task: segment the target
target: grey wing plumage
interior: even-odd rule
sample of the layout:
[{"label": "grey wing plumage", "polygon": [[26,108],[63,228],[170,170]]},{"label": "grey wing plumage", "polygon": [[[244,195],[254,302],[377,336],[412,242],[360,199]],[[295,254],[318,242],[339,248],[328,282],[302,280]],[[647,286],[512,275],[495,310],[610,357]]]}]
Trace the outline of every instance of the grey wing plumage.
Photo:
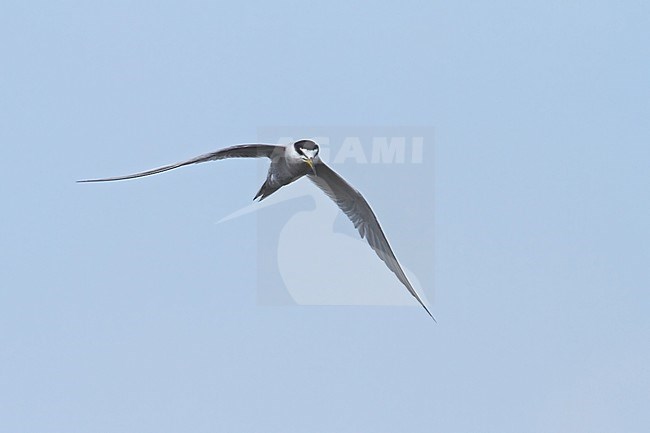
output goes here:
[{"label": "grey wing plumage", "polygon": [[435,319],[410,283],[396,258],[380,225],[374,213],[368,203],[361,194],[324,163],[319,162],[316,168],[316,175],[308,174],[309,179],[328,195],[348,217],[359,232],[362,238],[365,238],[374,251],[422,306],[431,317]]},{"label": "grey wing plumage", "polygon": [[271,158],[276,151],[284,150],[285,147],[267,144],[243,144],[230,147],[202,155],[196,157],[188,160],[133,174],[113,177],[94,179],[80,180],[81,183],[114,181],[130,179],[142,177],[160,173],[184,166],[193,164],[230,158],[243,158],[266,157]]}]

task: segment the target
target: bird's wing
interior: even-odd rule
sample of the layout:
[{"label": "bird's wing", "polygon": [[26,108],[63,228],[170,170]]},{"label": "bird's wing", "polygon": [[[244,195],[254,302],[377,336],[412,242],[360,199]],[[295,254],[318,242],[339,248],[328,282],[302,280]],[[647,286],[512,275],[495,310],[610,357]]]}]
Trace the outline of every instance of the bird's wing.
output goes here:
[{"label": "bird's wing", "polygon": [[361,194],[324,163],[319,162],[316,167],[316,175],[308,174],[309,179],[328,195],[348,217],[359,232],[362,238],[365,238],[374,251],[416,299],[431,317],[435,319],[410,283],[397,260],[379,223],[376,216],[368,203]]},{"label": "bird's wing", "polygon": [[77,181],[82,183],[93,182],[97,182],[114,181],[130,179],[147,176],[160,173],[188,165],[210,161],[219,160],[229,158],[243,158],[266,157],[271,158],[274,152],[284,150],[284,146],[279,146],[267,144],[243,144],[230,147],[206,154],[184,161],[141,172],[128,175],[104,178],[83,180]]}]

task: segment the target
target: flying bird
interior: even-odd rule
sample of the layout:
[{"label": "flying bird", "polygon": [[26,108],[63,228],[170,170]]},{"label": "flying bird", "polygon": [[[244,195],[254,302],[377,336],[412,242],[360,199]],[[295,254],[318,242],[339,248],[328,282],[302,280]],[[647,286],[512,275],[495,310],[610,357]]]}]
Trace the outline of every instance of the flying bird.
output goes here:
[{"label": "flying bird", "polygon": [[368,203],[360,193],[322,161],[319,156],[319,146],[312,140],[302,139],[284,146],[268,144],[245,144],[229,147],[184,161],[129,175],[77,181],[83,183],[117,181],[142,177],[160,173],[188,165],[231,158],[254,158],[265,157],[271,160],[266,180],[253,199],[261,201],[281,188],[305,176],[333,200],[352,222],[362,238],[365,238],[370,246],[431,317],[435,322],[435,319],[409,281],[392,250],[375,214]]}]

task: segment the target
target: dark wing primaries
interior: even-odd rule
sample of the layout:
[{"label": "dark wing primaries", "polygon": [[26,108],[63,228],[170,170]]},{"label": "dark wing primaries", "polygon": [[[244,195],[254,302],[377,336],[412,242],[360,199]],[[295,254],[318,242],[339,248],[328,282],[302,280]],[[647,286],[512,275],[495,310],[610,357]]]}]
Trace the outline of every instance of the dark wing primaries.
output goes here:
[{"label": "dark wing primaries", "polygon": [[275,151],[283,150],[285,147],[265,144],[244,144],[230,147],[213,152],[198,156],[192,159],[133,174],[106,178],[82,180],[77,181],[81,183],[100,182],[124,180],[142,177],[156,174],[175,169],[183,166],[205,162],[231,158],[245,158],[266,157],[271,158]]},{"label": "dark wing primaries", "polygon": [[376,217],[368,203],[361,194],[324,163],[320,162],[316,167],[316,175],[308,174],[309,179],[328,195],[348,217],[359,232],[362,238],[365,238],[374,251],[422,306],[431,317],[435,320],[430,312],[410,283],[398,262]]}]

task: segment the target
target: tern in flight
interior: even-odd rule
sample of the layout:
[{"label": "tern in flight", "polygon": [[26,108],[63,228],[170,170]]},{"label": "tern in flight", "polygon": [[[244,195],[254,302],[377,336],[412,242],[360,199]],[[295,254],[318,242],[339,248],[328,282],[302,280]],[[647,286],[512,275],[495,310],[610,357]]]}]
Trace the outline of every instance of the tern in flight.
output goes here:
[{"label": "tern in flight", "polygon": [[269,196],[282,187],[306,176],[319,188],[336,203],[352,222],[361,235],[386,265],[432,318],[435,319],[407,278],[389,244],[376,216],[368,203],[361,194],[328,166],[319,159],[319,146],[314,141],[303,139],[285,146],[268,144],[243,144],[226,148],[181,162],[133,174],[106,178],[79,180],[83,183],[117,181],[142,177],[160,173],[188,165],[230,158],[248,158],[265,157],[271,160],[266,180],[254,198],[261,200]]}]

